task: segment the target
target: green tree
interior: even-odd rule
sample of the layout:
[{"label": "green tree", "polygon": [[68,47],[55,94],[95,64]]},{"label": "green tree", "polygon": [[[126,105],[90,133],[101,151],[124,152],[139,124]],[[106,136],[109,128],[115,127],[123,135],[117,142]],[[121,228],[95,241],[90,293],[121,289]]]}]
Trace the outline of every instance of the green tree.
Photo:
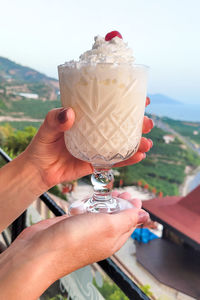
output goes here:
[{"label": "green tree", "polygon": [[9,151],[12,150],[15,155],[17,155],[26,149],[26,148],[33,138],[37,131],[37,129],[31,126],[24,128],[24,131],[19,130],[17,131],[13,131],[7,138],[4,144],[5,144],[5,146]]},{"label": "green tree", "polygon": [[99,287],[96,283],[95,279],[94,278],[93,283],[95,286],[99,291],[103,297],[107,300],[128,300],[128,298],[126,296],[117,285],[108,280],[104,278],[102,287]]},{"label": "green tree", "polygon": [[148,285],[144,285],[140,286],[140,289],[148,296],[152,296],[153,295],[151,291],[149,290],[151,289],[150,285],[146,284]]},{"label": "green tree", "polygon": [[4,126],[0,126],[0,147],[3,147],[4,146],[6,141],[9,136],[13,134],[14,130],[10,124],[8,123],[7,122]]},{"label": "green tree", "polygon": [[122,300],[129,299],[119,290],[115,290],[114,293],[109,296],[108,300]]}]

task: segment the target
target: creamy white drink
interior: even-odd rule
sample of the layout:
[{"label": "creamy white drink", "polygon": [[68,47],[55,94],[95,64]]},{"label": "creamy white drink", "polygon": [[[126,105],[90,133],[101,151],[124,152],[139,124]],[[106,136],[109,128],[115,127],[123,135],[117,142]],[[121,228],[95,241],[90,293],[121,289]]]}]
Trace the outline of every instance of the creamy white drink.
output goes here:
[{"label": "creamy white drink", "polygon": [[78,62],[72,61],[58,67],[59,75],[61,102],[64,107],[71,107],[75,110],[76,117],[74,125],[69,131],[65,132],[65,139],[66,145],[71,154],[79,159],[91,162],[95,166],[101,167],[106,166],[110,166],[115,163],[126,159],[137,151],[141,136],[146,95],[147,75],[146,67],[134,64],[134,60],[131,49],[129,49],[122,39],[117,36],[108,41],[99,36],[95,38],[95,42],[92,49],[81,55]]}]

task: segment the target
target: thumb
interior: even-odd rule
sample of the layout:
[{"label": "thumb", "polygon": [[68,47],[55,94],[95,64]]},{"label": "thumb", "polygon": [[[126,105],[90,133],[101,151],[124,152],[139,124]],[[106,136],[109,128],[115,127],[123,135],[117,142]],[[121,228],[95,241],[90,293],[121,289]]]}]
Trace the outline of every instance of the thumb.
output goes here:
[{"label": "thumb", "polygon": [[149,218],[149,214],[145,211],[143,209],[139,209],[135,207],[134,208],[120,211],[119,213],[113,214],[112,215],[113,219],[115,219],[115,223],[118,224],[120,224],[120,228],[121,234],[123,234],[132,230],[139,224],[141,224],[146,223]]},{"label": "thumb", "polygon": [[59,108],[49,111],[45,119],[38,132],[38,136],[42,141],[46,143],[50,143],[56,141],[59,137],[63,135],[63,132],[69,130],[73,125],[75,118],[75,114],[72,108],[68,107],[70,108]]},{"label": "thumb", "polygon": [[62,132],[70,129],[72,126],[74,122],[75,118],[75,114],[72,108],[71,107],[67,108],[62,108],[57,110],[56,113],[55,117],[56,121],[58,121],[60,127],[60,131],[62,131]]}]

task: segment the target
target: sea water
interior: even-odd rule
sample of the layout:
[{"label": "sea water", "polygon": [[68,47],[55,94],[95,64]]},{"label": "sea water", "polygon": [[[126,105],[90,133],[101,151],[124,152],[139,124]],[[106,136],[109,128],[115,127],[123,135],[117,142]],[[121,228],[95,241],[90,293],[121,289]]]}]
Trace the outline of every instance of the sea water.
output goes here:
[{"label": "sea water", "polygon": [[146,112],[148,113],[155,114],[162,117],[168,117],[177,120],[200,122],[200,104],[187,104],[183,103],[177,104],[165,104],[163,103],[159,104],[155,104],[151,102],[152,103],[147,107]]}]

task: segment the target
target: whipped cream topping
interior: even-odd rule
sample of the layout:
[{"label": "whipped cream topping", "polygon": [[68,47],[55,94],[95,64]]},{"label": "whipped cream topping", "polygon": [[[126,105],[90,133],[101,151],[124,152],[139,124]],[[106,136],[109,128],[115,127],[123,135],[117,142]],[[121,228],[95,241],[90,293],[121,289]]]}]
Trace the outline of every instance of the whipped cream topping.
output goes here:
[{"label": "whipped cream topping", "polygon": [[109,41],[106,41],[104,37],[99,36],[94,37],[95,42],[92,48],[92,50],[89,50],[84,53],[80,56],[80,62],[95,64],[96,63],[117,63],[115,64],[124,63],[133,63],[134,61],[133,53],[132,49],[128,48],[127,43],[124,43],[123,39],[120,38],[116,36]]},{"label": "whipped cream topping", "polygon": [[132,64],[135,60],[132,49],[128,47],[127,43],[124,43],[123,39],[122,39],[118,37],[117,36],[108,41],[105,40],[105,38],[98,35],[94,39],[95,41],[92,47],[92,49],[85,52],[79,57],[79,61],[75,61],[73,60],[64,64],[70,67],[74,67],[79,68],[83,64],[89,64],[94,65],[100,63],[104,63],[121,64],[125,63]]}]

